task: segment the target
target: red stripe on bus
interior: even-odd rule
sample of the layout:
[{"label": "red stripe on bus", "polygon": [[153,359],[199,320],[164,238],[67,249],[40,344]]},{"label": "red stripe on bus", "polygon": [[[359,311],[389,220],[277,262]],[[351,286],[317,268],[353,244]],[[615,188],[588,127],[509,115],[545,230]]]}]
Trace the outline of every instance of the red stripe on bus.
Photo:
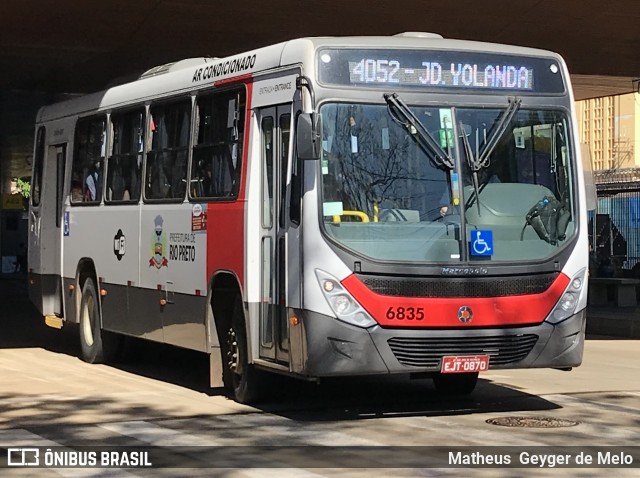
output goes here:
[{"label": "red stripe on bus", "polygon": [[245,237],[245,226],[244,222],[246,203],[246,184],[250,138],[252,91],[253,83],[249,81],[246,85],[246,98],[245,123],[242,153],[242,165],[239,192],[237,200],[233,202],[212,202],[207,204],[207,277],[211,278],[216,271],[232,271],[238,279],[240,287],[244,291],[244,270],[245,252],[244,247]]},{"label": "red stripe on bus", "polygon": [[237,82],[245,82],[249,80],[252,80],[252,74],[250,73],[248,74],[240,75],[235,77],[218,80],[214,82],[214,86],[218,87],[219,86]]},{"label": "red stripe on bus", "polygon": [[[547,290],[538,294],[508,296],[502,297],[442,298],[409,297],[387,296],[378,294],[372,291],[353,274],[342,281],[343,285],[367,312],[383,327],[443,328],[482,327],[517,325],[530,325],[539,324],[544,321],[564,292],[569,283],[569,278],[561,273]],[[471,308],[471,320],[464,323],[458,318],[462,307]]]}]

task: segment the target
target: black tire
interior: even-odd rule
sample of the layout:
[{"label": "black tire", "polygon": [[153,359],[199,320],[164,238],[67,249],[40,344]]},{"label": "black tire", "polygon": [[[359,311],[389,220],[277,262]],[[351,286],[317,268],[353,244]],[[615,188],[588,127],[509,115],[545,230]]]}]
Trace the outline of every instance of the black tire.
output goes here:
[{"label": "black tire", "polygon": [[94,280],[89,277],[85,282],[82,291],[79,320],[79,330],[81,350],[81,358],[88,363],[103,363],[113,360],[117,354],[120,336],[101,330],[101,315],[99,298]]},{"label": "black tire", "polygon": [[264,397],[264,373],[258,370],[252,365],[248,363],[248,346],[246,336],[246,331],[241,299],[236,297],[233,308],[231,324],[226,335],[226,341],[223,359],[224,363],[224,384],[233,394],[235,400],[242,404],[255,403]]},{"label": "black tire", "polygon": [[448,374],[438,373],[434,374],[433,379],[436,389],[440,393],[450,395],[468,395],[472,393],[477,383],[479,374],[476,372],[474,373],[460,373]]}]

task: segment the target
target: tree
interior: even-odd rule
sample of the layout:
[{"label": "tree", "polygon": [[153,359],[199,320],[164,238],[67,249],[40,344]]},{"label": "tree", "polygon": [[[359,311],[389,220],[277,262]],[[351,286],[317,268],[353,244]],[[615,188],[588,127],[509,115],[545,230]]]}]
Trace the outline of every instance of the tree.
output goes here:
[{"label": "tree", "polygon": [[27,199],[30,197],[31,185],[29,179],[25,178],[18,178],[16,182],[16,185],[23,197],[23,198]]}]

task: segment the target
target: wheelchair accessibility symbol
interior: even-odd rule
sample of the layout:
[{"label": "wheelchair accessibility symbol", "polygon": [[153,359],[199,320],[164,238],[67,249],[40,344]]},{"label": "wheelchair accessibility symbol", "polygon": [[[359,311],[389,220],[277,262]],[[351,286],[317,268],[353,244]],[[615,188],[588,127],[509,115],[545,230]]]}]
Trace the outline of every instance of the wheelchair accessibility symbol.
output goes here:
[{"label": "wheelchair accessibility symbol", "polygon": [[493,253],[493,244],[492,231],[488,230],[475,230],[471,232],[471,255],[476,256],[491,256]]}]

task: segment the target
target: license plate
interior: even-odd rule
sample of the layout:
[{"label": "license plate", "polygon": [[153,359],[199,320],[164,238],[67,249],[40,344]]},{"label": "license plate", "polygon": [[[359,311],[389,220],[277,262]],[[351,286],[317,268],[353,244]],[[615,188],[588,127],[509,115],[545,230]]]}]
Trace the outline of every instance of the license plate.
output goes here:
[{"label": "license plate", "polygon": [[489,366],[489,355],[475,355],[473,356],[446,356],[442,358],[441,373],[461,373],[480,372],[488,370]]}]

